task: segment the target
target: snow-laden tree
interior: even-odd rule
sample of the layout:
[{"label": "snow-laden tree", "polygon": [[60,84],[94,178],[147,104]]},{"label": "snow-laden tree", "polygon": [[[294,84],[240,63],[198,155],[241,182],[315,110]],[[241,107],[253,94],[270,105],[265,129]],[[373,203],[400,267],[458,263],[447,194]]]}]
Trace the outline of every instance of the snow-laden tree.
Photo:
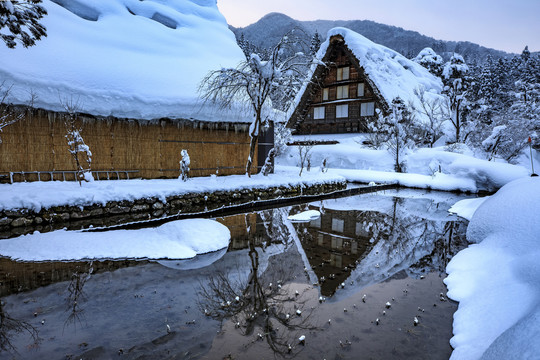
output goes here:
[{"label": "snow-laden tree", "polygon": [[412,60],[419,64],[425,68],[431,73],[438,77],[441,77],[443,69],[443,61],[442,57],[437,54],[432,48],[427,47],[419,52],[419,54]]},{"label": "snow-laden tree", "polygon": [[35,42],[46,36],[46,28],[38,22],[48,13],[45,8],[40,4],[42,0],[0,0],[0,37],[9,48],[15,48],[18,42],[24,47],[29,47],[35,45]]},{"label": "snow-laden tree", "polygon": [[461,131],[464,125],[464,120],[461,116],[462,107],[466,99],[468,87],[470,82],[468,77],[469,69],[462,56],[456,53],[454,53],[450,60],[445,65],[442,73],[444,86],[444,92],[449,98],[451,114],[451,122],[455,131],[455,142],[462,142]]},{"label": "snow-laden tree", "polygon": [[315,32],[311,39],[310,50],[310,55],[314,58],[319,49],[322,41],[321,42],[321,38],[318,32],[316,30]]},{"label": "snow-laden tree", "polygon": [[[271,96],[279,97],[290,92],[292,84],[300,83],[306,66],[306,58],[303,53],[292,51],[297,44],[297,40],[290,31],[279,42],[272,50],[268,60],[263,60],[259,54],[253,54],[235,68],[224,68],[210,72],[202,81],[199,90],[203,99],[219,105],[221,109],[229,108],[237,104],[244,105],[253,115],[253,121],[249,127],[250,141],[248,159],[246,165],[246,174],[251,177],[253,159],[261,127],[265,126],[274,113],[271,102]],[[287,97],[290,102],[292,97]]]},{"label": "snow-laden tree", "polygon": [[394,159],[394,168],[396,172],[406,172],[404,157],[407,150],[414,147],[415,143],[415,138],[418,133],[415,127],[415,121],[413,113],[410,108],[401,98],[397,97],[391,102],[391,112],[385,117],[380,112],[378,122],[369,124],[370,130],[377,134],[375,142],[385,146]]},{"label": "snow-laden tree", "polygon": [[[64,123],[66,131],[66,138],[68,146],[68,150],[74,160],[76,167],[76,179],[82,187],[82,181],[90,182],[94,180],[91,170],[92,156],[89,146],[85,144],[84,140],[81,134],[82,129],[78,118],[79,116],[80,105],[78,101],[72,98],[62,98],[60,101],[67,114],[64,118]],[[86,162],[86,166],[82,165]]]}]

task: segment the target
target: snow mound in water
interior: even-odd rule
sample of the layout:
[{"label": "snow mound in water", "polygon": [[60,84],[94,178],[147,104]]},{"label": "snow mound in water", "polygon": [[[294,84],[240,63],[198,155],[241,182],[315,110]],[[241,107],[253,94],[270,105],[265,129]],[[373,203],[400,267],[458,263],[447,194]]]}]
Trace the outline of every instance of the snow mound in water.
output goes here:
[{"label": "snow mound in water", "polygon": [[69,231],[63,230],[46,233],[38,233],[0,241],[0,255],[22,261],[60,261],[90,259],[133,259],[137,258],[154,259],[181,259],[192,258],[197,255],[219,250],[228,246],[230,238],[230,232],[228,228],[216,221],[204,219],[189,219],[169,222],[159,227],[135,230],[115,230],[100,232]]}]

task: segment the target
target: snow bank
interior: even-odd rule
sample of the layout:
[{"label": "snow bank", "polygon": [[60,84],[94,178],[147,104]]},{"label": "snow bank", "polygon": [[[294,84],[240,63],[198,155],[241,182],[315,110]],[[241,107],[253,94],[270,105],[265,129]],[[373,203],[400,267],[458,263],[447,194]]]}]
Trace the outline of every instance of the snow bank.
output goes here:
[{"label": "snow bank", "polygon": [[60,181],[5,184],[0,184],[0,210],[9,209],[25,208],[38,212],[43,208],[47,208],[64,205],[79,206],[94,204],[105,204],[110,201],[134,200],[145,198],[158,198],[165,203],[167,197],[181,194],[236,190],[282,186],[308,186],[314,184],[344,182],[344,178],[338,175],[315,173],[308,173],[299,178],[297,170],[283,171],[268,176],[254,175],[250,178],[243,175],[236,175],[220,177],[215,176],[192,178],[185,182],[179,179],[129,180],[97,181],[82,184],[81,188],[77,182],[64,182]]},{"label": "snow bank", "polygon": [[201,219],[188,219],[169,222],[157,228],[134,230],[115,230],[103,232],[88,232],[63,230],[45,233],[38,233],[0,241],[0,255],[16,260],[29,261],[60,261],[90,259],[132,259],[136,258],[159,259],[179,259],[192,258],[197,255],[214,251],[227,247],[230,239],[230,232],[227,227],[213,220]]},{"label": "snow bank", "polygon": [[445,151],[441,148],[427,149],[419,149],[407,157],[408,171],[413,172],[425,173],[431,169],[438,169],[440,166],[443,173],[452,174],[460,178],[468,178],[474,180],[479,189],[495,190],[512,181],[521,178],[530,176],[528,171],[525,167],[499,162],[491,162],[486,160],[478,159],[468,155]]},{"label": "snow bank", "polygon": [[90,2],[78,0],[44,0],[43,5],[49,13],[42,20],[47,29],[47,36],[28,50],[19,45],[15,50],[0,45],[0,81],[5,80],[8,85],[14,84],[7,102],[27,105],[31,91],[37,95],[34,106],[56,111],[64,111],[62,102],[72,100],[80,105],[80,111],[96,115],[149,119],[165,117],[190,119],[251,122],[251,117],[239,111],[224,112],[199,102],[197,95],[198,84],[208,72],[223,67],[235,67],[244,57],[216,4],[216,0],[179,0],[157,1],[119,0],[94,0]]},{"label": "snow bank", "polygon": [[448,210],[450,213],[454,213],[463,218],[470,221],[472,218],[476,210],[482,205],[484,201],[490,197],[480,197],[482,198],[469,199],[465,199],[460,201],[455,204]]},{"label": "snow bank", "polygon": [[496,359],[533,358],[540,353],[540,343],[537,338],[540,331],[540,266],[538,262],[540,255],[540,178],[525,178],[511,182],[483,202],[473,214],[467,232],[468,240],[475,243],[456,255],[448,265],[446,282],[449,297],[459,302],[459,307],[454,316],[454,336],[451,340],[451,345],[455,348],[451,359]]},{"label": "snow bank", "polygon": [[407,173],[403,173],[387,172],[371,170],[330,169],[328,173],[344,176],[348,181],[357,182],[368,183],[372,181],[381,184],[395,184],[407,187],[438,190],[447,191],[477,192],[477,188],[474,181],[470,179],[457,177],[442,173],[436,173],[432,175],[426,175]]},{"label": "snow bank", "polygon": [[[372,181],[377,183],[394,184],[411,187],[437,190],[478,192],[480,190],[495,190],[514,180],[530,176],[528,169],[522,166],[484,160],[475,158],[472,154],[463,154],[446,151],[442,148],[423,148],[409,151],[404,157],[407,173],[394,173],[394,160],[388,151],[371,149],[364,147],[361,142],[365,139],[366,134],[357,134],[353,136],[343,136],[335,139],[340,143],[333,145],[314,145],[309,153],[312,169],[318,169],[325,159],[329,173],[343,176],[349,181],[368,183]],[[299,162],[298,149],[294,146],[290,146],[277,160],[278,164],[288,166],[297,166]],[[293,140],[320,140],[320,135],[316,137],[310,136],[295,136]]]}]

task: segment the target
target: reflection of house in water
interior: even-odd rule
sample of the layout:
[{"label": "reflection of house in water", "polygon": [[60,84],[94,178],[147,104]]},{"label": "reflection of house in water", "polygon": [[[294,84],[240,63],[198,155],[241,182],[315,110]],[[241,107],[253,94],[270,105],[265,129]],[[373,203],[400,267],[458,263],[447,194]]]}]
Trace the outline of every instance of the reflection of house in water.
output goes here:
[{"label": "reflection of house in water", "polygon": [[[384,221],[385,215],[377,212],[369,211],[341,211],[326,209],[320,218],[309,223],[297,225],[298,235],[312,268],[319,280],[322,295],[331,296],[336,290],[349,276],[351,272],[356,266],[357,261],[361,260],[371,249],[373,240],[373,234],[368,228],[376,221]],[[313,205],[310,209],[317,209]]]}]

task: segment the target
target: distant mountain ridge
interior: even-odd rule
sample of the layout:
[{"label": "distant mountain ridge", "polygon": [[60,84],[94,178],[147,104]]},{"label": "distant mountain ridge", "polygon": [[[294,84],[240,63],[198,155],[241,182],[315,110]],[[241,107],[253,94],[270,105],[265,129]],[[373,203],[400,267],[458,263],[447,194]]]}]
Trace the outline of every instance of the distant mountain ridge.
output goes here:
[{"label": "distant mountain ridge", "polygon": [[414,31],[406,30],[402,28],[383,24],[368,20],[327,20],[301,21],[293,19],[286,15],[279,13],[269,13],[255,23],[243,28],[230,27],[238,39],[243,33],[246,40],[259,47],[266,48],[273,46],[285,33],[294,28],[298,28],[306,32],[306,39],[308,43],[316,30],[324,41],[328,30],[335,27],[345,27],[361,34],[371,40],[399,52],[409,58],[416,56],[424,47],[431,47],[439,54],[447,58],[454,52],[461,54],[469,62],[483,62],[488,54],[495,58],[511,56],[510,53],[481,46],[477,44],[465,41],[450,41],[438,40]]}]

